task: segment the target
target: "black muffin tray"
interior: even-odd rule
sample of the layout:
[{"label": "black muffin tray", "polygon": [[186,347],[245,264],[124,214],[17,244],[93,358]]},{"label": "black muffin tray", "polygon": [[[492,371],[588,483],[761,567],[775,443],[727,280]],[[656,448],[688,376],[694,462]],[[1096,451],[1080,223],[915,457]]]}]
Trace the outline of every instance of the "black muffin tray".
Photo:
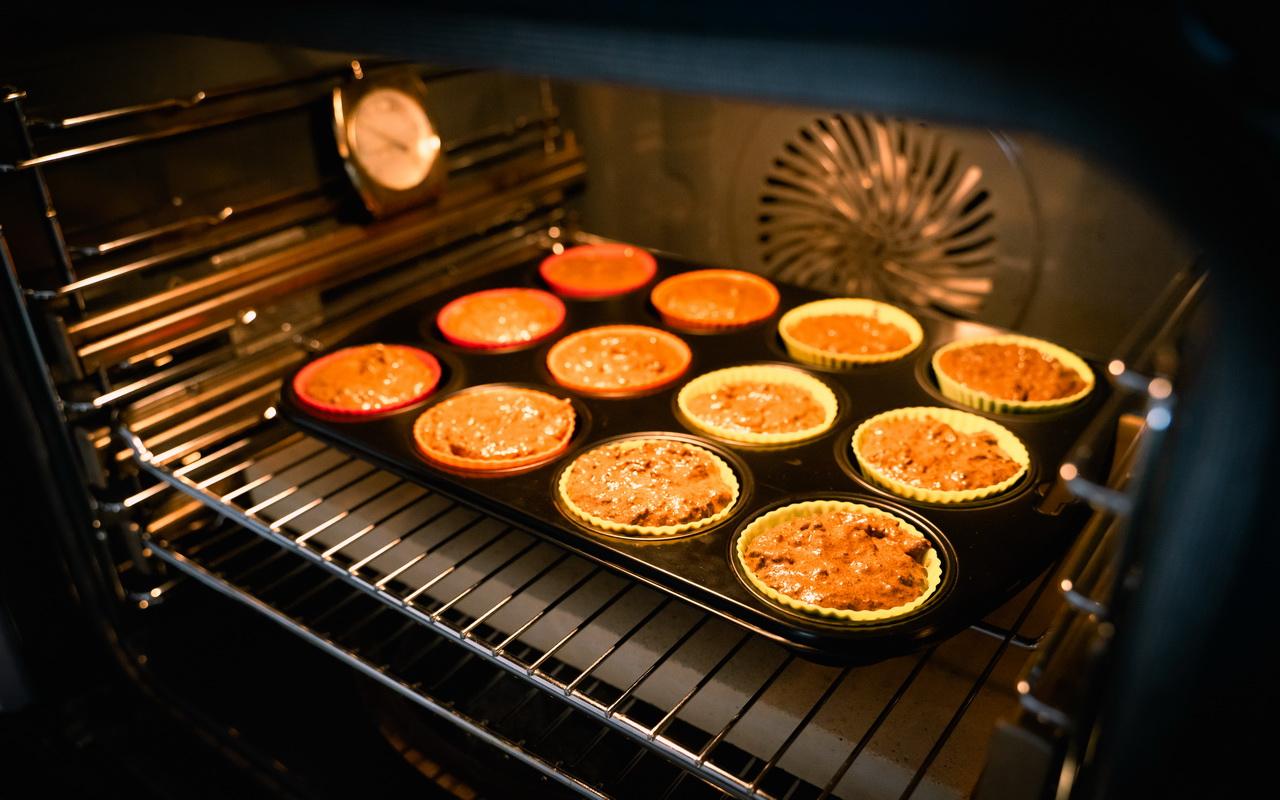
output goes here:
[{"label": "black muffin tray", "polygon": [[[350,419],[316,416],[292,396],[292,375],[283,382],[281,411],[305,431],[430,489],[544,537],[786,645],[815,660],[839,664],[871,661],[917,649],[977,622],[1011,598],[1061,557],[1088,517],[1081,503],[1047,507],[1046,494],[1064,455],[1106,398],[1108,382],[1099,379],[1091,396],[1070,409],[1038,415],[984,415],[1007,427],[1028,446],[1031,468],[1017,486],[997,498],[965,505],[937,506],[897,498],[861,477],[849,445],[854,428],[869,416],[901,406],[941,406],[979,413],[944,398],[933,380],[928,360],[936,348],[954,339],[1003,332],[996,329],[916,314],[926,332],[922,346],[901,361],[833,372],[797,364],[789,358],[775,330],[780,316],[792,307],[827,296],[811,290],[780,284],[781,303],[770,319],[742,329],[713,333],[694,332],[665,325],[647,299],[654,283],[672,274],[705,266],[659,256],[659,273],[644,289],[604,300],[564,300],[568,313],[560,332],[526,349],[498,353],[464,349],[447,343],[433,323],[444,304],[471,291],[504,286],[542,287],[534,261],[467,282],[385,318],[332,348],[380,341],[418,346],[438,356],[444,370],[439,388],[427,400],[380,417]],[[908,615],[878,623],[841,623],[795,613],[762,597],[741,578],[733,548],[737,532],[763,512],[791,502],[821,498],[850,500],[885,509],[910,521],[933,540],[943,561],[943,584],[925,605]],[[674,433],[718,453],[737,470],[743,487],[734,512],[721,523],[688,536],[666,540],[631,539],[595,532],[563,514],[557,502],[558,473],[578,454],[607,439],[636,433]],[[411,425],[424,408],[458,390],[487,383],[519,384],[573,399],[579,422],[568,450],[548,465],[503,476],[468,475],[435,465],[418,454]],[[801,366],[831,386],[840,401],[839,416],[828,434],[795,446],[768,448],[737,445],[708,438],[682,424],[674,399],[680,387],[698,374],[725,367],[765,361]],[[639,397],[600,400],[559,388],[544,364],[549,347],[569,332],[611,323],[645,324],[674,332],[689,344],[694,355],[687,375],[665,388]]]}]

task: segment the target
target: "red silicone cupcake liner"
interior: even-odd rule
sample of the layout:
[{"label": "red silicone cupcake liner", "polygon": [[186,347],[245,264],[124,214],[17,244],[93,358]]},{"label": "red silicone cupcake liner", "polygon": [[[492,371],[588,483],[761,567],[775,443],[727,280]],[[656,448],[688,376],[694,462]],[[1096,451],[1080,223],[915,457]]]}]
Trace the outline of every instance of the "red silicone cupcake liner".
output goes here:
[{"label": "red silicone cupcake liner", "polygon": [[[596,299],[624,294],[636,290],[648,283],[656,275],[657,263],[653,256],[645,250],[627,244],[598,244],[577,246],[548,257],[540,263],[539,272],[543,280],[556,292],[567,297],[581,299]],[[632,281],[620,287],[608,289],[598,289],[553,278],[550,270],[556,263],[572,257],[591,254],[605,256],[620,256],[632,259],[641,265],[641,273]]]},{"label": "red silicone cupcake liner", "polygon": [[306,392],[306,387],[311,377],[320,366],[350,351],[360,349],[365,346],[344,348],[328,354],[308,364],[296,373],[291,384],[294,395],[302,406],[312,411],[343,417],[366,417],[383,414],[403,408],[418,402],[430,395],[438,386],[441,375],[441,367],[437,359],[426,351],[413,347],[402,345],[384,345],[389,349],[407,352],[418,358],[429,368],[430,376],[428,384],[422,392],[410,398],[374,409],[349,409],[318,401],[308,396]]},{"label": "red silicone cupcake liner", "polygon": [[[566,312],[563,302],[553,294],[539,289],[509,287],[479,291],[457,298],[449,303],[437,314],[436,324],[443,336],[452,344],[472,349],[503,350],[527,347],[550,336],[558,330],[563,323]],[[543,332],[527,340],[518,342],[499,342],[491,340],[478,340],[459,335],[451,327],[464,302],[480,297],[499,297],[508,294],[522,294],[537,299],[553,311],[554,320]]]},{"label": "red silicone cupcake liner", "polygon": [[[419,453],[432,462],[452,469],[473,472],[507,472],[543,464],[555,459],[567,450],[579,423],[576,410],[570,405],[574,415],[573,420],[563,440],[550,450],[516,458],[498,459],[479,459],[456,456],[427,448],[422,442],[420,427],[428,411],[420,415],[413,425],[413,438]],[[468,388],[445,398],[440,402],[469,394],[512,389],[512,387],[484,385]],[[515,389],[519,391],[537,394],[547,394],[533,389]]]},{"label": "red silicone cupcake liner", "polygon": [[[652,302],[666,323],[678,327],[708,330],[737,328],[756,323],[767,318],[776,310],[780,300],[780,295],[777,289],[770,281],[756,274],[744,271],[724,269],[707,269],[684,273],[667,278],[655,286],[650,296]],[[768,299],[764,309],[749,317],[741,317],[730,322],[704,320],[685,317],[669,308],[670,295],[688,282],[716,278],[729,282],[736,282],[759,289]]]},{"label": "red silicone cupcake liner", "polygon": [[[585,394],[602,397],[621,397],[639,394],[671,384],[681,378],[687,371],[692,360],[692,353],[687,343],[674,334],[655,328],[637,325],[607,325],[587,329],[570,334],[552,346],[547,356],[547,367],[555,381],[568,389]],[[555,367],[558,353],[579,339],[591,335],[598,335],[605,331],[616,333],[632,332],[654,335],[671,346],[680,357],[679,367],[668,374],[648,383],[629,386],[624,389],[604,389],[588,384],[579,383],[560,374]]]}]

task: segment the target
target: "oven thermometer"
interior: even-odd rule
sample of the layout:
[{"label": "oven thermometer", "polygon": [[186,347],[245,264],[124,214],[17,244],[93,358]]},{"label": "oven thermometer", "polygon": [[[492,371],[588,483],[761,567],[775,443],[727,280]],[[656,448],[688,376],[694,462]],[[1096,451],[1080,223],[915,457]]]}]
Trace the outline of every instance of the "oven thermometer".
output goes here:
[{"label": "oven thermometer", "polygon": [[424,202],[437,194],[443,175],[441,140],[428,115],[424,102],[426,88],[415,75],[405,74],[392,79],[358,80],[334,91],[334,122],[338,148],[348,174],[369,211],[379,216]]}]

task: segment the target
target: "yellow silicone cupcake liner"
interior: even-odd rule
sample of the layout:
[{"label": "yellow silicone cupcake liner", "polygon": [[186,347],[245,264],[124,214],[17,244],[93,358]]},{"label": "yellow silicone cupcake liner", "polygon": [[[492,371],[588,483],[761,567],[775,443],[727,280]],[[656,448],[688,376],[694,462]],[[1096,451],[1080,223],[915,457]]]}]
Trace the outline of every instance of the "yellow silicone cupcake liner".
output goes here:
[{"label": "yellow silicone cupcake liner", "polygon": [[754,538],[789,520],[842,510],[891,518],[910,532],[922,535],[916,528],[905,520],[884,510],[846,501],[818,500],[797,503],[778,508],[755,519],[739,533],[736,543],[736,556],[745,577],[756,590],[774,602],[788,609],[829,619],[853,622],[876,622],[903,616],[922,606],[937,590],[941,583],[942,565],[936,544],[926,554],[924,563],[928,585],[920,596],[906,604],[888,609],[856,610],[825,607],[795,599],[772,588],[762,581],[749,566],[746,557],[747,548]]},{"label": "yellow silicone cupcake liner", "polygon": [[[1081,400],[1090,394],[1095,384],[1094,373],[1085,361],[1071,351],[1047,341],[1014,334],[1001,335],[956,341],[939,348],[933,355],[931,362],[933,371],[943,395],[949,399],[980,410],[995,413],[1035,413],[1066,407]],[[984,392],[973,389],[947,375],[940,365],[941,356],[947,352],[979,344],[1011,344],[1032,348],[1052,357],[1078,373],[1084,382],[1084,388],[1067,397],[1038,401],[1022,401],[999,398]]]},{"label": "yellow silicone cupcake liner", "polygon": [[[723,439],[750,444],[775,445],[799,442],[821,435],[830,429],[837,416],[838,402],[835,395],[827,385],[807,373],[789,367],[766,365],[750,365],[723,369],[704,374],[687,383],[677,395],[677,405],[689,424],[700,431]],[[822,408],[824,415],[821,423],[806,429],[790,432],[758,433],[714,425],[699,418],[688,406],[688,402],[695,397],[715,391],[728,384],[754,382],[791,385],[806,390]]]},{"label": "yellow silicone cupcake liner", "polygon": [[[855,430],[851,442],[856,460],[864,476],[876,484],[899,496],[931,503],[946,504],[970,502],[998,495],[1013,487],[1027,473],[1030,463],[1030,456],[1024,444],[1011,432],[997,423],[977,415],[952,409],[929,407],[907,407],[884,412],[866,420]],[[929,416],[961,433],[970,434],[986,432],[994,435],[1001,450],[1021,467],[1012,477],[991,485],[971,489],[946,491],[919,487],[896,479],[866,459],[860,445],[863,434],[877,423],[892,419],[922,419]]]},{"label": "yellow silicone cupcake liner", "polygon": [[[788,311],[779,321],[778,329],[790,356],[800,362],[836,369],[893,361],[904,357],[920,346],[924,335],[920,323],[910,314],[895,306],[866,298],[831,298],[804,304]],[[893,351],[875,354],[848,354],[824,350],[797,340],[789,332],[790,327],[804,318],[825,315],[866,316],[898,327],[908,334],[910,342],[906,347]]]},{"label": "yellow silicone cupcake liner", "polygon": [[[689,533],[709,526],[727,517],[734,509],[740,497],[740,483],[733,469],[722,459],[713,452],[689,443],[688,446],[707,454],[712,460],[732,494],[730,502],[714,514],[702,519],[676,525],[658,526],[640,526],[613,521],[589,513],[573,502],[568,493],[568,483],[577,459],[565,467],[560,476],[557,487],[557,491],[564,506],[571,514],[591,527],[605,532],[649,538],[671,537]],[[600,447],[620,446],[626,449],[637,447],[649,441],[668,441],[660,437],[651,437],[604,444]]]}]

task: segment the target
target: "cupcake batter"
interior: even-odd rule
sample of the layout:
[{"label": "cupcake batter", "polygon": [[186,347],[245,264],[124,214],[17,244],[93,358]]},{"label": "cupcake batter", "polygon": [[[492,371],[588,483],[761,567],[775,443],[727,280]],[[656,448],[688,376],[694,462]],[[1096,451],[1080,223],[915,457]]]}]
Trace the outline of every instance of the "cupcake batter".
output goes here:
[{"label": "cupcake batter", "polygon": [[665,440],[647,440],[610,444],[589,451],[574,462],[565,490],[568,500],[588,514],[618,523],[650,527],[685,524],[710,517],[733,502],[736,497],[709,452],[681,442]]},{"label": "cupcake batter", "polygon": [[756,536],[747,546],[744,563],[767,585],[790,598],[827,608],[857,610],[890,609],[907,604],[928,590],[927,571],[922,563],[932,544],[922,536],[909,532],[888,516],[841,510],[788,520]]},{"label": "cupcake batter", "polygon": [[1077,371],[1035,348],[1005,343],[981,343],[952,349],[941,354],[939,364],[949,377],[970,388],[1001,399],[1020,401],[1038,401],[1053,400],[1071,396],[1084,389],[1086,384]]},{"label": "cupcake batter", "polygon": [[891,477],[907,484],[921,488],[949,491],[959,491],[995,485],[1015,475],[1022,467],[999,448],[996,437],[989,432],[961,433],[932,417],[916,418],[885,419],[864,432],[858,446],[866,460]]}]

